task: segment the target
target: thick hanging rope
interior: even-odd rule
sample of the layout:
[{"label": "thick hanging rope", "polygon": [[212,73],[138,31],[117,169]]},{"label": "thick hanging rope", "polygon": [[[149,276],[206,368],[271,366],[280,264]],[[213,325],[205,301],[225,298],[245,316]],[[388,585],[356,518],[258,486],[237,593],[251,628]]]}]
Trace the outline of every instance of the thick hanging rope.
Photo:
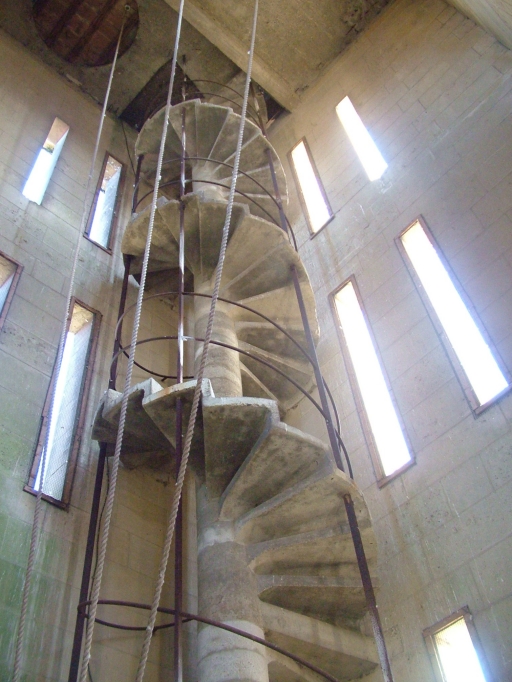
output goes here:
[{"label": "thick hanging rope", "polygon": [[210,310],[201,359],[185,441],[183,454],[176,483],[175,489],[155,592],[148,623],[146,627],[145,636],[136,678],[136,682],[143,682],[144,675],[165,577],[169,555],[174,535],[175,527],[192,441],[201,393],[201,389],[213,327],[216,305],[219,294],[222,275],[230,228],[232,211],[234,200],[242,147],[251,78],[258,13],[258,0],[255,1],[251,41],[244,95],[236,152],[224,226]]},{"label": "thick hanging rope", "polygon": [[[22,597],[22,603],[16,641],[15,655],[12,682],[19,682],[23,657],[23,653],[26,619],[30,594],[32,577],[39,540],[43,490],[45,477],[50,428],[53,416],[57,381],[54,381],[51,390],[51,399],[46,424],[46,432],[41,456],[40,471],[40,483],[36,498],[30,545]],[[60,373],[67,334],[71,303],[73,293],[81,241],[85,230],[88,213],[90,188],[95,169],[96,161],[115,69],[127,14],[125,14],[121,27],[116,47],[97,133],[94,151],[87,180],[80,227],[78,231],[66,302],[66,313],[61,332],[54,372],[56,378]]]},{"label": "thick hanging rope", "polygon": [[88,624],[80,674],[79,682],[87,682],[88,669],[91,655],[92,642],[100,592],[113,507],[114,503],[121,452],[133,369],[148,266],[161,174],[169,121],[170,112],[183,14],[184,0],[181,0],[180,4],[172,64],[161,140],[156,172],[155,182],[141,275],[133,325],[130,350],[128,361],[116,442],[112,465],[110,489],[106,501],[104,523],[99,548],[96,575],[92,590]]}]

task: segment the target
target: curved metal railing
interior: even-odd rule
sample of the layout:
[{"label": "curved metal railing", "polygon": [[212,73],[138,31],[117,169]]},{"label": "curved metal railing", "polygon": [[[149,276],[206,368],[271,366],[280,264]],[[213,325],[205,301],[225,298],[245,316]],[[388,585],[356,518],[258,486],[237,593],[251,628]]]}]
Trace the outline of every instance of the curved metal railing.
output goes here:
[{"label": "curved metal railing", "polygon": [[[331,418],[325,412],[321,406],[310,394],[307,390],[285,372],[266,360],[248,351],[235,346],[212,340],[212,344],[235,351],[260,363],[277,373],[290,383],[309,400],[325,420]],[[244,304],[224,298],[219,297],[219,301],[238,307],[258,316],[275,327],[291,341],[304,356],[310,365],[314,368],[314,361],[310,355],[296,339],[283,327],[266,315]],[[344,454],[349,474],[353,480],[353,473],[349,455],[341,435],[341,428],[339,414],[331,391],[323,375],[322,380],[327,392],[336,422],[334,430],[339,445]],[[111,366],[121,354],[128,356],[132,344],[124,345],[119,337],[119,329],[125,316],[133,309],[134,305],[130,305],[119,318],[115,331],[115,335],[120,347],[112,357]],[[175,341],[179,337],[175,335],[164,335],[137,340],[137,346],[160,341]],[[176,375],[170,375],[156,372],[135,361],[136,366],[151,375],[164,380],[178,379]],[[145,297],[144,302],[152,299],[178,295],[178,291],[166,291]],[[211,295],[197,292],[183,292],[185,296],[211,298]],[[202,342],[205,340],[198,337],[186,335],[183,340]],[[195,378],[188,375],[183,378],[187,380]]]},{"label": "curved metal railing", "polygon": [[[291,659],[321,676],[330,682],[340,682],[337,678],[319,667],[271,642],[247,632],[218,621],[186,612],[180,611],[181,622],[187,622],[194,621],[222,629],[257,643]],[[148,610],[152,609],[150,604],[117,600],[104,600],[98,600],[98,605],[111,605]],[[146,631],[146,626],[127,626],[95,618],[95,622],[111,628],[133,631]],[[87,619],[91,618],[85,609],[91,604],[91,599],[78,604],[77,611]],[[158,607],[158,612],[175,616],[177,611],[171,608],[163,607]],[[176,624],[172,622],[155,626],[153,632],[172,627]]]},{"label": "curved metal railing", "polygon": [[[270,198],[275,205],[277,210],[280,211],[281,207],[278,201],[269,190],[264,187],[261,183],[245,171],[239,170],[239,174],[255,183],[269,199]],[[242,196],[255,205],[267,215],[271,222],[281,228],[280,221],[273,216],[252,197],[242,191],[235,189],[236,194]],[[197,161],[208,162],[223,166],[232,170],[234,165],[206,157],[192,156],[187,156],[185,161]],[[192,179],[185,179],[185,184],[196,183],[209,184],[222,187],[229,190],[230,186],[213,180],[196,178]],[[294,231],[288,218],[284,216],[287,227],[287,231],[293,243],[294,248],[298,253],[298,247]],[[141,202],[153,193],[152,189],[136,200],[132,204],[134,213]],[[181,184],[181,179],[176,179],[160,184],[160,189],[170,186]],[[181,162],[181,157],[175,157],[164,162],[162,166],[168,166],[177,162]],[[134,185],[134,195],[136,195],[143,178],[139,178]]]}]

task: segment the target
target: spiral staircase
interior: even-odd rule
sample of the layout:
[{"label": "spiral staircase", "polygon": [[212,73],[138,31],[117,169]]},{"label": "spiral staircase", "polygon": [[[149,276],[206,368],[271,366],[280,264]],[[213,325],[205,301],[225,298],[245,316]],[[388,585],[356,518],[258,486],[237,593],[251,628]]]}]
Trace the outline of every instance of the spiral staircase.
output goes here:
[{"label": "spiral staircase", "polygon": [[[292,341],[257,313],[276,321],[298,344],[306,345],[290,267],[295,266],[315,339],[318,335],[313,293],[306,272],[286,233],[272,221],[280,216],[275,203],[259,186],[272,191],[271,158],[282,196],[286,193],[284,173],[275,152],[256,126],[246,122],[239,182],[228,244],[213,335],[213,340],[225,344],[210,346],[190,461],[197,483],[199,615],[249,631],[305,659],[342,681],[363,678],[377,667],[378,659],[373,640],[360,631],[366,604],[343,501],[345,493],[352,496],[371,573],[376,568],[376,547],[367,506],[353,481],[336,466],[329,448],[321,441],[286,424],[282,418],[314,384],[312,366]],[[183,132],[186,138],[187,172],[193,189],[184,198],[185,264],[194,282],[195,359],[200,357],[226,211],[229,180],[241,118],[230,109],[193,100],[171,108],[166,158],[180,156]],[[121,458],[127,468],[146,466],[156,469],[170,466],[176,451],[176,399],[181,398],[187,424],[195,380],[164,388],[152,378],[131,388]],[[283,655],[207,625],[200,627],[198,638],[198,670],[200,682],[225,682],[232,680],[291,682],[321,680],[319,675]],[[157,203],[147,282],[173,280],[179,260],[180,200],[162,196]],[[102,442],[115,443],[122,395],[110,389],[104,396],[96,414],[93,437]],[[139,274],[149,223],[149,206],[133,215],[122,240],[123,253],[133,256],[132,274]],[[137,154],[144,154],[149,183],[160,140],[163,112],[158,113],[144,125],[137,143]],[[163,180],[177,177],[168,164]]]}]

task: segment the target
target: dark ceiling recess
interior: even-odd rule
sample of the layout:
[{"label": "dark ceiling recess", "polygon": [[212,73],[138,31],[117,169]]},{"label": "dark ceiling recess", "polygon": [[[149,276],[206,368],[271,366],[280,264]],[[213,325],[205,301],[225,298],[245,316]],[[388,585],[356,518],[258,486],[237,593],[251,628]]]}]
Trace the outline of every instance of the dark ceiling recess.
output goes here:
[{"label": "dark ceiling recess", "polygon": [[[145,122],[149,118],[166,105],[167,95],[172,63],[171,58],[158,70],[122,112],[120,118],[135,129],[140,130]],[[177,104],[185,99],[204,98],[210,96],[215,97],[215,92],[223,89],[223,84],[207,80],[198,80],[197,84],[187,77],[181,67],[177,63],[171,103]],[[257,86],[263,94],[267,111],[267,119],[269,123],[274,120],[285,110],[265,91]],[[236,108],[236,102],[224,101],[221,96],[216,103],[233,108],[238,114],[240,111],[240,104]],[[226,94],[237,99],[231,91]],[[241,104],[243,92],[238,98]]]},{"label": "dark ceiling recess", "polygon": [[[166,105],[167,96],[172,64],[171,58],[157,71],[121,114],[120,118],[137,130],[141,129],[146,120]],[[172,96],[172,104],[176,104],[182,101],[184,94],[186,99],[190,99],[200,95],[200,92],[191,80],[187,79],[182,69],[177,63]]]},{"label": "dark ceiling recess", "polygon": [[127,15],[120,51],[120,56],[132,45],[137,33],[139,22],[139,14],[136,0],[35,0],[33,7],[33,16],[38,31],[47,46],[68,62],[90,66],[100,66],[112,63],[119,34],[125,15]]}]

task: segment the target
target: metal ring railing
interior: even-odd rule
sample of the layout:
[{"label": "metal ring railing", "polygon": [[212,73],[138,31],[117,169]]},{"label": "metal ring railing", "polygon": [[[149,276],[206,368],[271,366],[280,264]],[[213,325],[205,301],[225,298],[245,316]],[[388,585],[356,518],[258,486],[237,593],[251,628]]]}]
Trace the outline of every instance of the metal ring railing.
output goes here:
[{"label": "metal ring railing", "polygon": [[[239,174],[255,183],[274,203],[279,211],[281,207],[278,201],[268,189],[257,180],[245,171],[239,170]],[[185,161],[199,161],[208,162],[223,166],[233,170],[233,165],[229,163],[206,157],[194,156],[187,156]],[[284,215],[289,233],[291,234],[295,250],[298,251],[296,239],[292,226],[286,215]],[[181,157],[175,157],[164,162],[162,166],[167,166],[181,161]],[[219,184],[212,181],[193,178],[192,182]],[[149,192],[135,202],[134,210],[151,192]],[[136,193],[143,178],[140,178],[134,185],[134,193]],[[277,220],[267,212],[273,223],[281,227]],[[260,208],[265,210],[250,197],[245,197],[248,198]],[[171,184],[177,184],[178,180],[168,183]],[[186,179],[186,183],[191,181],[191,179]],[[244,196],[242,192],[236,192]],[[167,183],[160,186],[164,187]],[[225,185],[219,185],[225,187]]]},{"label": "metal ring railing", "polygon": [[[337,678],[319,667],[273,643],[242,630],[233,627],[221,622],[194,614],[181,611],[179,612],[183,622],[195,621],[218,628],[250,640],[259,644],[291,659],[307,668],[331,682],[340,682]],[[105,605],[118,606],[148,610],[152,609],[149,604],[117,600],[110,600],[105,599],[98,600],[98,604]],[[95,618],[95,622],[99,623],[105,626],[123,630],[138,631],[146,631],[146,627],[132,626],[125,626],[121,624],[113,623]],[[91,599],[78,604],[77,611],[88,619],[91,618],[85,609],[91,604]],[[158,607],[158,612],[175,616],[177,610],[167,607]],[[174,622],[155,626],[153,631],[155,631],[175,626]]]},{"label": "metal ring railing", "polygon": [[[235,351],[252,359],[266,366],[280,375],[295,386],[314,406],[325,420],[329,418],[317,401],[313,399],[309,392],[285,372],[266,360],[250,352],[235,346],[212,340],[212,344]],[[286,336],[304,356],[311,366],[313,366],[313,360],[309,354],[295,338],[283,327],[269,317],[258,311],[238,302],[219,297],[219,301],[238,307],[258,316],[272,325]],[[341,435],[341,428],[338,410],[329,387],[323,375],[322,380],[327,392],[334,414],[336,422],[335,432],[337,440],[344,454],[349,474],[353,480],[353,473],[349,455]],[[111,366],[121,354],[128,356],[131,344],[124,346],[118,335],[119,327],[125,316],[134,306],[132,305],[125,309],[124,313],[120,316],[115,329],[115,336],[119,344],[119,350],[112,356]],[[137,346],[158,341],[170,341],[179,339],[176,335],[165,335],[161,336],[151,337],[137,341]],[[168,375],[154,371],[135,361],[136,366],[149,374],[164,380],[178,378],[174,375]],[[144,302],[152,299],[165,297],[178,294],[178,291],[166,291],[145,297]],[[182,292],[187,296],[196,296],[211,299],[211,295],[197,292]],[[187,341],[192,340],[203,343],[204,339],[188,335],[183,337]],[[193,376],[187,376],[183,379],[193,379]]]}]

